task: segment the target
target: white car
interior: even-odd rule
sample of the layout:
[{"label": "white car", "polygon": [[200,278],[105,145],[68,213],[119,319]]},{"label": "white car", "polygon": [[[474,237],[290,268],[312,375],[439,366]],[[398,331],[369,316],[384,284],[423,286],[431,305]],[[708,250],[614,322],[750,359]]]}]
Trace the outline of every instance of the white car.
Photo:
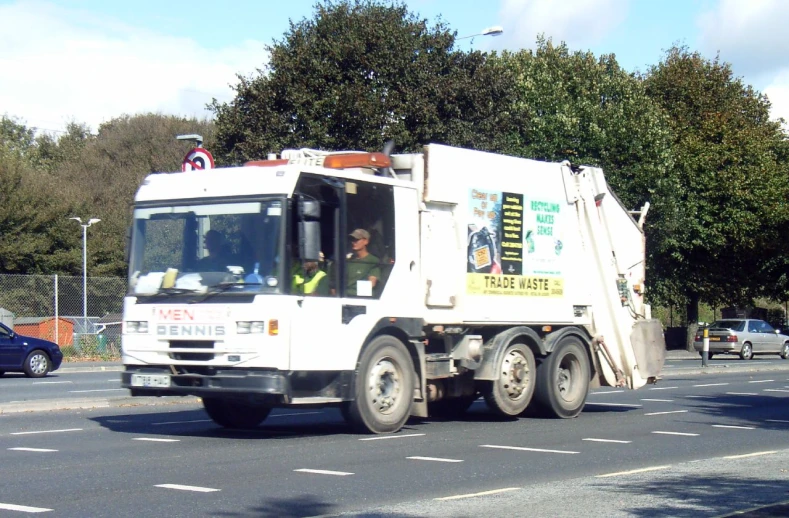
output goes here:
[{"label": "white car", "polygon": [[[751,359],[754,355],[765,354],[778,354],[784,359],[789,359],[789,335],[781,333],[789,332],[785,329],[783,332],[773,328],[770,324],[762,320],[752,319],[722,319],[714,322],[708,327],[709,341],[709,358],[716,354],[736,354],[745,360]],[[703,330],[699,329],[694,339],[694,349],[701,353],[703,346]]]}]

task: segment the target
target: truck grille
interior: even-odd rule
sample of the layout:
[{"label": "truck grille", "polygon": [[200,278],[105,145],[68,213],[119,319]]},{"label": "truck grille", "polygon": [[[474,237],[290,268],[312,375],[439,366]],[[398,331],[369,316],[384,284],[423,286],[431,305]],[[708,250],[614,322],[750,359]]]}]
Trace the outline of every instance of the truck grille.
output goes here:
[{"label": "truck grille", "polygon": [[[204,351],[205,350],[213,350],[214,346],[214,341],[198,341],[174,340],[170,342],[170,349],[192,349]],[[174,352],[169,354],[171,359],[185,361],[208,361],[214,359],[215,356],[213,352]]]}]

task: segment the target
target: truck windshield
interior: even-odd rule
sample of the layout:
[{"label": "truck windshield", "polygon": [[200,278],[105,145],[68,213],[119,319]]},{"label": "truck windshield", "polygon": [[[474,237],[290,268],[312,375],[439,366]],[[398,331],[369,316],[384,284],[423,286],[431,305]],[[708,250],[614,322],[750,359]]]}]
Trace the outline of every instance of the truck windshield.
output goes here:
[{"label": "truck windshield", "polygon": [[140,295],[220,293],[278,292],[281,287],[280,255],[284,204],[282,199],[272,200],[195,204],[161,207],[135,207],[130,259],[129,294]]}]

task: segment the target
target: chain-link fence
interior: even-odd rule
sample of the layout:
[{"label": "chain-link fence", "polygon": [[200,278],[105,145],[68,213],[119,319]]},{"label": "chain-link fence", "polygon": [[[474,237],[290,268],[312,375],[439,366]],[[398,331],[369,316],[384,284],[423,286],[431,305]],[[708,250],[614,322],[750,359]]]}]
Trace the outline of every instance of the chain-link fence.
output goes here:
[{"label": "chain-link fence", "polygon": [[87,291],[83,292],[83,277],[30,275],[0,275],[0,321],[21,335],[37,337],[59,343],[66,361],[87,360],[120,360],[121,315],[123,299],[126,291],[126,279],[114,277],[87,277],[86,282]]}]

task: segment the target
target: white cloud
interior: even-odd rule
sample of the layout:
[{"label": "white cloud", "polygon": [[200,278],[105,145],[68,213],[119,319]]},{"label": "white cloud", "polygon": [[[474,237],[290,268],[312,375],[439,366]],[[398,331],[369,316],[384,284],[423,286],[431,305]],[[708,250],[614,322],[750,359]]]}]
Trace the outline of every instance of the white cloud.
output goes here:
[{"label": "white cloud", "polygon": [[84,10],[62,8],[38,1],[21,1],[0,6],[0,110],[5,114],[17,117],[31,127],[59,130],[69,121],[86,122],[95,131],[100,123],[121,115],[153,111],[168,114],[203,117],[209,114],[203,107],[214,97],[225,102],[233,97],[228,85],[237,83],[236,73],[248,75],[264,65],[268,57],[261,41],[246,41],[239,45],[216,50],[201,48],[194,40],[169,36],[126,25],[114,19],[96,16]]},{"label": "white cloud", "polygon": [[786,22],[789,21],[789,3],[785,0],[720,0],[713,10],[704,13],[697,19],[700,30],[699,45],[704,55],[713,55],[718,51],[722,60],[731,64],[735,75],[751,78],[745,81],[764,92],[770,99],[773,106],[771,115],[775,118],[782,117],[789,121],[789,40],[785,33]]},{"label": "white cloud", "polygon": [[502,38],[505,47],[513,49],[533,47],[539,34],[543,34],[557,43],[564,41],[572,48],[587,48],[599,42],[626,19],[630,0],[503,0],[500,19],[507,21],[507,29]]}]

